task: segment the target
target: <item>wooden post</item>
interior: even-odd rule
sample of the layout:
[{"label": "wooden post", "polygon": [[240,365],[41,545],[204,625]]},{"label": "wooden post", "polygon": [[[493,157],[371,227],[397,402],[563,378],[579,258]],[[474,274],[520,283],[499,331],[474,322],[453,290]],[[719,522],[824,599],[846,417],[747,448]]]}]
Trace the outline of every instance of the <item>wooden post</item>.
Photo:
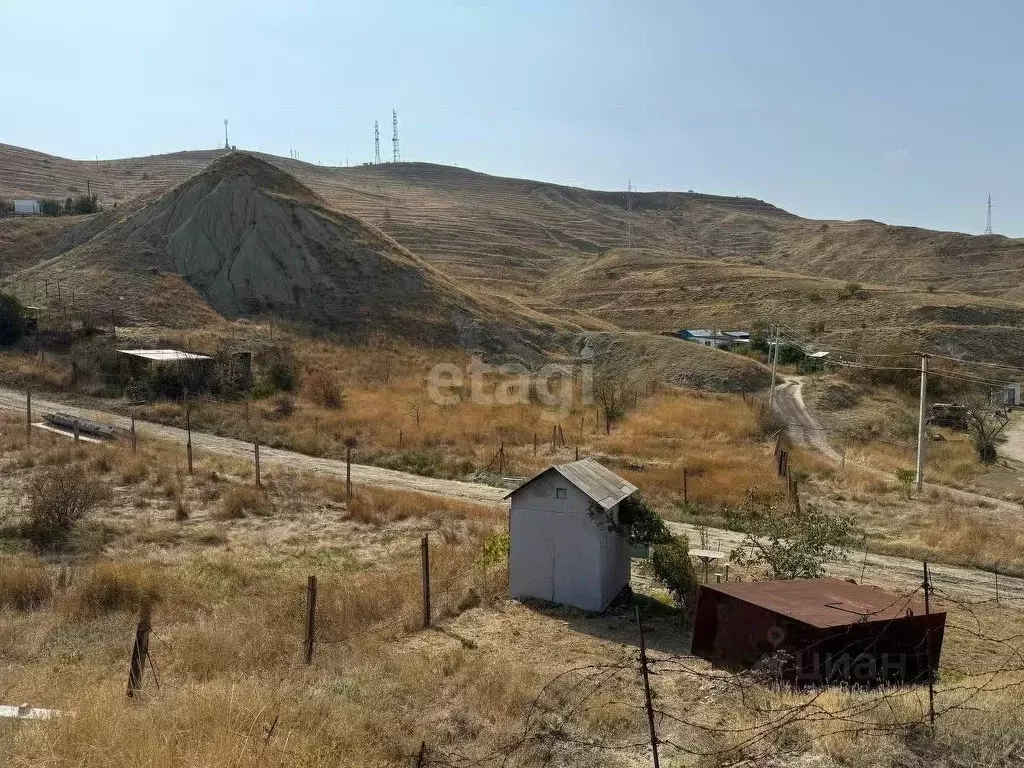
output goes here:
[{"label": "wooden post", "polygon": [[309,575],[307,582],[307,609],[305,635],[305,660],[307,664],[311,664],[314,652],[317,590],[317,579],[315,575]]},{"label": "wooden post", "polygon": [[131,413],[131,421],[130,432],[132,451],[133,455],[137,455],[137,434],[134,410]]},{"label": "wooden post", "polygon": [[557,426],[553,425],[552,429],[551,450],[553,454],[556,450],[557,430]]},{"label": "wooden post", "polygon": [[558,427],[559,438],[562,446],[565,447],[567,444],[565,438],[563,429],[561,424],[559,424]]},{"label": "wooden post", "polygon": [[725,566],[725,570],[724,575],[725,582],[729,582],[729,565],[728,562]]},{"label": "wooden post", "polygon": [[186,419],[187,442],[186,447],[188,472],[191,476],[193,473],[193,456],[191,436],[190,417],[190,406],[186,405],[185,413]]},{"label": "wooden post", "polygon": [[31,390],[27,390],[26,395],[26,445],[30,445],[31,441],[32,411],[32,395]]},{"label": "wooden post", "polygon": [[399,448],[401,449],[403,446],[403,437],[404,439],[403,431],[401,428],[399,431]]},{"label": "wooden post", "polygon": [[144,667],[148,654],[149,636],[151,628],[151,606],[148,599],[144,599],[140,611],[139,621],[137,626],[130,665],[128,685],[126,693],[128,697],[135,698],[141,690],[143,677]]},{"label": "wooden post", "polygon": [[801,511],[799,495],[798,484],[795,478],[791,478],[791,490],[794,510],[798,515]]},{"label": "wooden post", "polygon": [[647,712],[650,740],[653,753],[653,762],[654,768],[660,768],[658,748],[658,741],[656,733],[652,699],[649,682],[648,665],[643,627],[640,617],[638,607],[634,606],[636,620],[640,637],[640,659],[645,695],[645,707]]},{"label": "wooden post", "polygon": [[74,442],[77,443],[80,441],[80,429],[79,424],[76,419],[73,423],[73,430]]},{"label": "wooden post", "polygon": [[260,450],[258,439],[254,441],[254,456],[255,478],[256,487],[261,487],[260,460]]},{"label": "wooden post", "polygon": [[683,469],[683,493],[684,505],[688,505],[688,470],[685,466]]},{"label": "wooden post", "polygon": [[995,587],[995,601],[997,606],[999,606],[999,576],[998,565],[994,565]]},{"label": "wooden post", "polygon": [[346,444],[346,505],[350,504],[351,500],[351,446]]},{"label": "wooden post", "polygon": [[247,397],[244,402],[244,418],[248,428],[250,421],[250,405],[249,400]]},{"label": "wooden post", "polygon": [[538,448],[538,437],[536,432],[534,432],[533,437],[533,455],[536,456]]},{"label": "wooden post", "polygon": [[418,755],[416,759],[415,768],[422,768],[426,755],[426,746],[425,741],[422,741],[420,749]]},{"label": "wooden post", "polygon": [[499,448],[498,457],[498,474],[502,475],[504,471],[504,444],[502,440]]},{"label": "wooden post", "polygon": [[116,324],[114,311],[112,309],[111,314],[111,322],[112,336],[116,341]]},{"label": "wooden post", "polygon": [[429,561],[429,538],[427,533],[422,537],[421,546],[422,584],[423,614],[423,628],[429,628],[431,624],[430,572]]},{"label": "wooden post", "polygon": [[579,446],[577,445],[575,449],[575,460],[579,462]]},{"label": "wooden post", "polygon": [[[926,637],[927,669],[929,689],[929,722],[934,735],[935,723],[934,694],[934,676],[932,666],[932,633],[930,625],[926,625]],[[930,614],[930,597],[931,589],[928,565],[927,561],[923,561],[925,612],[926,617]]]}]

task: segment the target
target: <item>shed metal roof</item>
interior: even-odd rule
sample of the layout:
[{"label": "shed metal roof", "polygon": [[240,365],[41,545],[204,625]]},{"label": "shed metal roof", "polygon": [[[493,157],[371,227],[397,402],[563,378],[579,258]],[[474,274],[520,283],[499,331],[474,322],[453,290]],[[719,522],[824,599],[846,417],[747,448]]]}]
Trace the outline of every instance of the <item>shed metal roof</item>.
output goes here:
[{"label": "shed metal roof", "polygon": [[186,360],[204,360],[213,359],[208,356],[171,349],[155,349],[151,350],[143,349],[137,349],[133,350],[116,350],[120,353],[153,361],[166,362],[174,362]]},{"label": "shed metal roof", "polygon": [[911,615],[917,616],[925,614],[925,606],[912,595],[894,595],[885,591],[831,578],[750,582],[734,582],[710,585],[701,585],[701,589],[718,592],[817,628],[832,628],[865,622],[888,621]]},{"label": "shed metal roof", "polygon": [[508,498],[549,472],[558,472],[577,488],[604,509],[610,509],[639,489],[591,458],[585,459],[551,467],[522,484],[503,498]]}]

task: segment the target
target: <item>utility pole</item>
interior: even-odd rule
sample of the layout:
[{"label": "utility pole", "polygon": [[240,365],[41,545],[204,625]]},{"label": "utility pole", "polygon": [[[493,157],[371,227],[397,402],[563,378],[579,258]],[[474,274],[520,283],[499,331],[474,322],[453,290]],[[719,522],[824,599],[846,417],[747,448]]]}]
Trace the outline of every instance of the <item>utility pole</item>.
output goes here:
[{"label": "utility pole", "polygon": [[987,201],[987,212],[986,225],[984,234],[989,235],[993,235],[992,224],[992,199],[989,193]]},{"label": "utility pole", "polygon": [[393,158],[392,162],[396,163],[400,162],[401,158],[398,128],[397,111],[393,109],[393,136],[392,140],[393,146]]},{"label": "utility pole", "polygon": [[778,356],[779,342],[779,335],[778,326],[775,326],[774,333],[774,343],[770,350],[772,362],[771,369],[771,382],[770,386],[768,404],[770,413],[773,404]]},{"label": "utility pole", "polygon": [[919,494],[923,490],[924,474],[924,446],[926,415],[926,392],[928,365],[927,356],[921,353],[921,373],[920,390],[917,459],[916,472],[916,490]]},{"label": "utility pole", "polygon": [[374,141],[375,149],[374,164],[377,165],[381,164],[380,150],[379,131],[378,121],[374,121]]}]

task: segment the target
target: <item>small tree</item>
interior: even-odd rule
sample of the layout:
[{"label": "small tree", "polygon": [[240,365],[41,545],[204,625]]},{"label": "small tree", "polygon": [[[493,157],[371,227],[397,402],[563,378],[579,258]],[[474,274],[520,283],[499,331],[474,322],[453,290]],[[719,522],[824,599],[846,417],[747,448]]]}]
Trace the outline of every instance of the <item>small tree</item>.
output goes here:
[{"label": "small tree", "polygon": [[803,512],[767,506],[748,517],[731,517],[732,527],[745,533],[742,544],[731,553],[730,559],[740,565],[767,568],[771,579],[819,578],[824,575],[824,564],[831,560],[845,561],[847,547],[854,530],[854,523],[848,516],[830,515],[809,504]]},{"label": "small tree", "polygon": [[630,386],[616,372],[606,369],[595,374],[593,386],[593,392],[594,400],[605,420],[606,434],[610,434],[613,423],[624,417],[626,413],[627,405],[632,399],[635,403],[635,394]]},{"label": "small tree", "polygon": [[1002,434],[1011,419],[1008,411],[994,407],[983,393],[975,393],[966,399],[964,404],[967,429],[979,460],[986,465],[995,463],[998,457],[996,445],[1006,439]]},{"label": "small tree", "polygon": [[6,294],[0,294],[0,345],[9,345],[15,343],[21,336],[24,330],[24,314],[21,302],[14,296]]},{"label": "small tree", "polygon": [[611,514],[595,502],[590,504],[590,515],[593,520],[610,531],[619,533],[627,537],[632,545],[641,546],[648,546],[669,541],[673,538],[662,518],[638,491],[619,502],[617,516]]},{"label": "small tree", "polygon": [[305,383],[305,388],[309,398],[313,402],[325,408],[332,409],[340,409],[344,407],[345,401],[345,394],[338,380],[331,372],[324,370],[318,370],[308,377]]},{"label": "small tree", "polygon": [[294,392],[298,389],[301,381],[301,370],[296,355],[290,347],[278,346],[263,351],[258,357],[258,363],[262,370],[263,388],[272,391]]},{"label": "small tree", "polygon": [[66,547],[76,526],[87,514],[108,497],[109,491],[103,484],[89,477],[80,465],[70,465],[52,469],[36,478],[29,490],[30,505],[25,534],[40,550],[59,549]]},{"label": "small tree", "polygon": [[651,556],[651,564],[654,574],[668,589],[677,604],[684,605],[690,604],[697,589],[697,580],[692,560],[689,553],[688,539],[683,536],[670,536],[668,540],[654,544]]},{"label": "small tree", "polygon": [[62,215],[64,211],[64,207],[59,199],[45,198],[39,201],[41,215],[54,217]]},{"label": "small tree", "polygon": [[898,468],[895,472],[896,477],[901,489],[901,493],[907,501],[912,498],[913,489],[916,478],[916,474],[915,470],[903,468]]}]

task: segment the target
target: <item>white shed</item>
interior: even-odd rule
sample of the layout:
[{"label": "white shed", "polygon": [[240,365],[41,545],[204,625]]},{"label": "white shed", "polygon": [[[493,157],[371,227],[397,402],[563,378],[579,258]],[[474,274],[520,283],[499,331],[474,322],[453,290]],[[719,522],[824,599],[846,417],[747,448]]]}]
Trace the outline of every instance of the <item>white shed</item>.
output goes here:
[{"label": "white shed", "polygon": [[13,200],[13,211],[15,215],[39,215],[41,212],[40,204],[38,200]]},{"label": "white shed", "polygon": [[591,458],[551,467],[512,491],[506,498],[511,498],[509,570],[511,596],[532,597],[593,611],[603,611],[629,583],[631,549],[627,536],[613,531],[591,516],[591,503],[596,504],[617,522],[619,503],[638,489]]}]

